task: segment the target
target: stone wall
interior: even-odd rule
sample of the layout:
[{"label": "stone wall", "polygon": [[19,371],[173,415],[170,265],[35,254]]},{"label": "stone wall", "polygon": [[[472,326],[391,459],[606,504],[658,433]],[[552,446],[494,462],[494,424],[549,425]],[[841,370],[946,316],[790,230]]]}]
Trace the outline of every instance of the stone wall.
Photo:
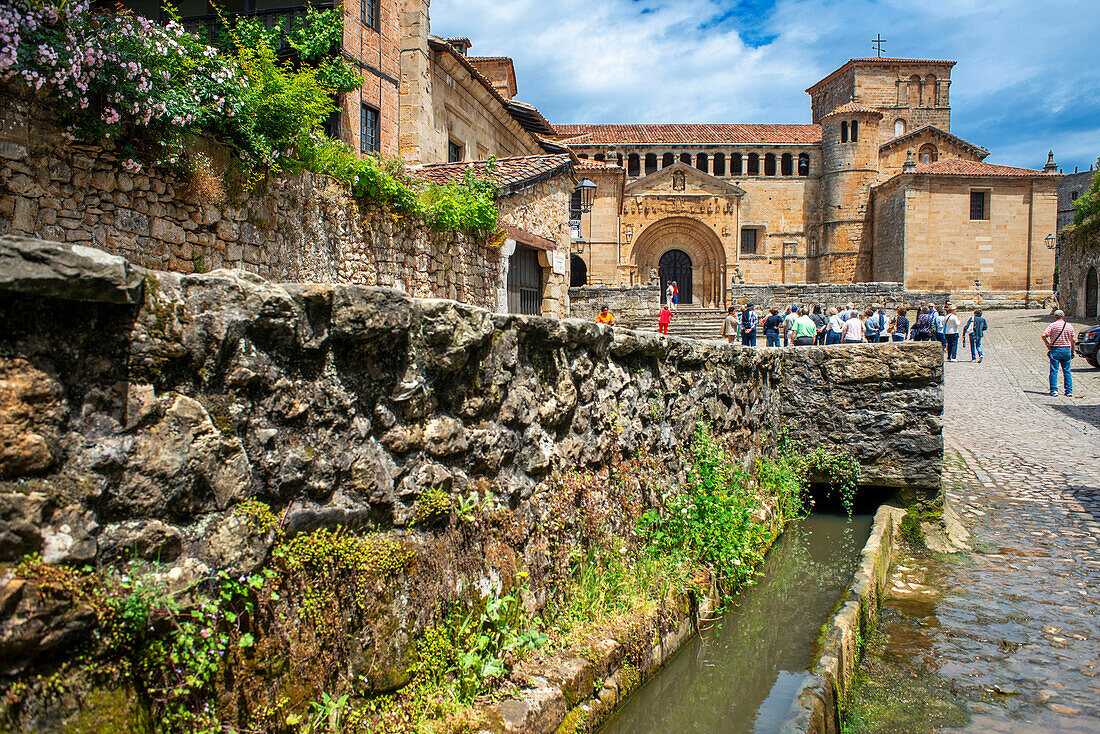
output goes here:
[{"label": "stone wall", "polygon": [[[500,222],[554,242],[557,247],[556,252],[543,251],[540,255],[543,283],[542,315],[564,317],[569,316],[569,264],[570,234],[569,223],[563,213],[568,211],[571,195],[576,183],[571,176],[559,175],[518,192],[498,198]],[[501,257],[502,271],[499,282],[502,288],[507,284],[507,261]],[[507,295],[504,290],[499,310],[506,311]],[[553,262],[556,254],[559,262]]]},{"label": "stone wall", "polygon": [[[233,267],[282,281],[349,283],[400,288],[418,297],[446,297],[490,308],[495,306],[500,267],[499,248],[461,233],[434,233],[422,222],[361,206],[344,186],[327,177],[307,173],[261,184],[251,192],[233,188],[217,173],[201,178],[158,169],[129,172],[110,150],[65,143],[50,106],[0,91],[0,234],[12,233],[92,246],[122,256],[142,266],[185,273]],[[203,145],[217,167],[223,152]]]},{"label": "stone wall", "polygon": [[1059,231],[1059,303],[1068,316],[1079,318],[1100,318],[1100,312],[1087,313],[1086,304],[1086,279],[1091,269],[1100,274],[1100,227],[1094,222],[1089,225],[1071,226]]},{"label": "stone wall", "polygon": [[606,305],[614,316],[617,325],[628,328],[641,328],[654,329],[661,304],[660,286],[615,287],[595,286],[569,288],[570,302],[570,313],[572,317],[590,321],[594,321],[602,306]]}]

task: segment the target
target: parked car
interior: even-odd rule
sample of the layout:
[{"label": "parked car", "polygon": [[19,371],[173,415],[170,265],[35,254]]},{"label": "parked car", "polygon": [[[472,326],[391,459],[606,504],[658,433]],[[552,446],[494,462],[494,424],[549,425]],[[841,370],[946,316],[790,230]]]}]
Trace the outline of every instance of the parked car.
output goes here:
[{"label": "parked car", "polygon": [[1095,326],[1081,332],[1078,337],[1076,350],[1093,368],[1100,368],[1100,354],[1097,353],[1100,348],[1100,326]]}]

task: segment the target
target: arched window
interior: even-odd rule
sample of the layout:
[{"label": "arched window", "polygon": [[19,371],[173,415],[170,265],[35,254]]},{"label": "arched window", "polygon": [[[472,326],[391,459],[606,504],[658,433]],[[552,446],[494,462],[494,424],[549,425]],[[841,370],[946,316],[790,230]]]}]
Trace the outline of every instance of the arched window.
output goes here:
[{"label": "arched window", "polygon": [[766,153],[764,159],[764,174],[767,176],[772,176],[776,175],[776,156],[772,153]]},{"label": "arched window", "polygon": [[580,256],[573,254],[570,258],[570,288],[587,286],[587,266],[584,260]]},{"label": "arched window", "polygon": [[619,153],[617,155],[616,153],[617,165],[621,168],[623,165],[623,154]]},{"label": "arched window", "polygon": [[895,120],[894,127],[894,132],[895,138],[905,134],[906,130],[906,123],[904,119],[898,118],[900,119]]},{"label": "arched window", "polygon": [[850,138],[852,142],[858,141],[858,121],[852,120],[850,128]]},{"label": "arched window", "polygon": [[920,75],[912,75],[909,80],[908,103],[910,107],[920,106],[923,105],[922,98],[922,87]]},{"label": "arched window", "polygon": [[606,154],[600,153],[599,154],[595,154],[594,159],[597,161],[603,162],[606,160],[605,155]]},{"label": "arched window", "polygon": [[789,176],[793,175],[793,156],[789,153],[784,153],[781,158],[781,174],[784,176]]},{"label": "arched window", "polygon": [[925,144],[920,148],[918,156],[921,164],[930,164],[936,162],[938,159],[938,150],[933,144]]},{"label": "arched window", "polygon": [[690,153],[682,153],[679,158],[680,162],[682,162],[688,165],[692,165],[692,157]]},{"label": "arched window", "polygon": [[937,105],[937,77],[933,74],[928,74],[925,80],[926,93],[924,94],[925,104],[930,107],[933,107]]},{"label": "arched window", "polygon": [[627,172],[629,177],[636,177],[640,175],[640,166],[639,155],[635,153],[627,155]]},{"label": "arched window", "polygon": [[718,176],[726,176],[725,165],[725,153],[715,153],[713,159],[713,175]]},{"label": "arched window", "polygon": [[709,162],[708,155],[704,153],[699,153],[696,157],[696,168],[703,172],[709,172]]},{"label": "arched window", "polygon": [[756,153],[750,153],[748,156],[747,171],[748,175],[759,175],[759,155]]},{"label": "arched window", "polygon": [[731,156],[730,168],[731,166],[731,175],[743,175],[743,159],[741,153],[733,153]]},{"label": "arched window", "polygon": [[808,176],[810,171],[810,159],[808,153],[801,153],[798,157],[798,176]]},{"label": "arched window", "polygon": [[647,175],[657,172],[657,158],[656,154],[650,153],[645,155],[645,172]]},{"label": "arched window", "polygon": [[670,166],[675,163],[675,158],[674,154],[670,153],[664,153],[662,160],[662,168]]},{"label": "arched window", "polygon": [[841,142],[844,143],[848,142],[848,125],[847,121],[842,121],[841,126]]}]

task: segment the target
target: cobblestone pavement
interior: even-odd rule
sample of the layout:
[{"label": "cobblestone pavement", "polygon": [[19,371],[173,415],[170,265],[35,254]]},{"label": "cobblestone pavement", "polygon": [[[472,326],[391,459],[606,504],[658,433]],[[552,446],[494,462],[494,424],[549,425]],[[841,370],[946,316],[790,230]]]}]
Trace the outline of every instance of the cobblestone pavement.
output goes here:
[{"label": "cobblestone pavement", "polygon": [[[896,680],[889,682],[903,688],[930,671],[938,680],[922,702],[907,701],[907,713],[891,724],[868,727],[872,730],[906,732],[949,731],[1022,733],[1100,732],[1100,371],[1074,358],[1075,399],[1047,396],[1047,362],[1039,334],[1051,320],[1045,312],[991,312],[983,364],[971,363],[960,345],[960,362],[946,365],[945,436],[947,459],[944,478],[948,499],[970,533],[971,552],[948,557],[926,554],[900,560],[883,617],[884,651],[871,646],[870,677],[885,659]],[[943,713],[944,698],[958,709]]]}]

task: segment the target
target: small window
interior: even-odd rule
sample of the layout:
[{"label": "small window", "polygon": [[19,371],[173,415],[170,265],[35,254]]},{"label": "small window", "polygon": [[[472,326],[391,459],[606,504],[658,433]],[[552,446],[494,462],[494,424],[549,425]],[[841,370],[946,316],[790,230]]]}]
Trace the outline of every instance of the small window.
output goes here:
[{"label": "small window", "polygon": [[742,175],[743,171],[743,161],[742,154],[738,153],[733,153],[731,156],[731,175]]},{"label": "small window", "polygon": [[776,176],[776,155],[769,153],[765,154],[764,163],[764,174],[767,176]]},{"label": "small window", "polygon": [[970,195],[970,220],[989,220],[988,191],[972,191]]},{"label": "small window", "polygon": [[582,153],[577,155],[579,156],[578,157],[583,160],[588,160],[589,158],[588,154]]},{"label": "small window", "polygon": [[809,256],[814,258],[817,254],[818,240],[816,235],[811,237],[809,249]]},{"label": "small window", "polygon": [[809,154],[801,153],[798,157],[798,176],[809,176],[810,166]]},{"label": "small window", "polygon": [[379,117],[379,110],[362,103],[361,108],[360,144],[361,152],[365,153],[370,152],[376,152],[380,150]]},{"label": "small window", "polygon": [[464,160],[463,150],[462,146],[452,141],[448,141],[448,162],[460,162]]},{"label": "small window", "polygon": [[853,120],[851,123],[850,128],[851,137],[850,138],[852,142],[858,142],[858,121]]},{"label": "small window", "polygon": [[605,162],[605,154],[601,153],[599,153],[594,155],[594,160],[601,162]]},{"label": "small window", "polygon": [[360,0],[360,17],[362,24],[376,30],[379,28],[379,10],[380,0]]},{"label": "small window", "polygon": [[620,168],[623,167],[623,156],[621,153],[617,153],[616,156],[616,160],[617,164]]},{"label": "small window", "polygon": [[645,171],[646,175],[654,173],[658,170],[657,163],[657,158],[656,154],[651,153],[645,155]]},{"label": "small window", "polygon": [[848,142],[848,121],[842,121],[841,126],[841,142],[844,143]]},{"label": "small window", "polygon": [[713,160],[713,175],[718,176],[725,176],[725,153],[715,153]]},{"label": "small window", "polygon": [[635,153],[627,155],[627,172],[629,177],[638,177],[640,174],[640,162],[639,155]]},{"label": "small window", "polygon": [[580,219],[581,215],[582,202],[581,197],[581,190],[578,188],[572,192],[570,204],[570,220],[576,220]]},{"label": "small window", "polygon": [[753,255],[757,254],[757,230],[752,228],[743,228],[741,232],[741,245],[740,252],[744,255]]},{"label": "small window", "polygon": [[1072,192],[1071,195],[1071,201],[1075,201],[1078,199],[1079,193],[1080,192]]},{"label": "small window", "polygon": [[699,153],[696,157],[696,168],[701,171],[705,173],[709,171],[709,166],[708,155],[704,153]]},{"label": "small window", "polygon": [[759,175],[759,155],[755,153],[750,153],[748,156],[748,160],[747,169],[748,175]]},{"label": "small window", "polygon": [[895,120],[894,126],[894,130],[895,138],[905,134],[906,130],[906,126],[905,119],[900,119]]},{"label": "small window", "polygon": [[668,167],[674,165],[675,161],[675,156],[671,153],[665,153],[662,157],[662,168]]}]

